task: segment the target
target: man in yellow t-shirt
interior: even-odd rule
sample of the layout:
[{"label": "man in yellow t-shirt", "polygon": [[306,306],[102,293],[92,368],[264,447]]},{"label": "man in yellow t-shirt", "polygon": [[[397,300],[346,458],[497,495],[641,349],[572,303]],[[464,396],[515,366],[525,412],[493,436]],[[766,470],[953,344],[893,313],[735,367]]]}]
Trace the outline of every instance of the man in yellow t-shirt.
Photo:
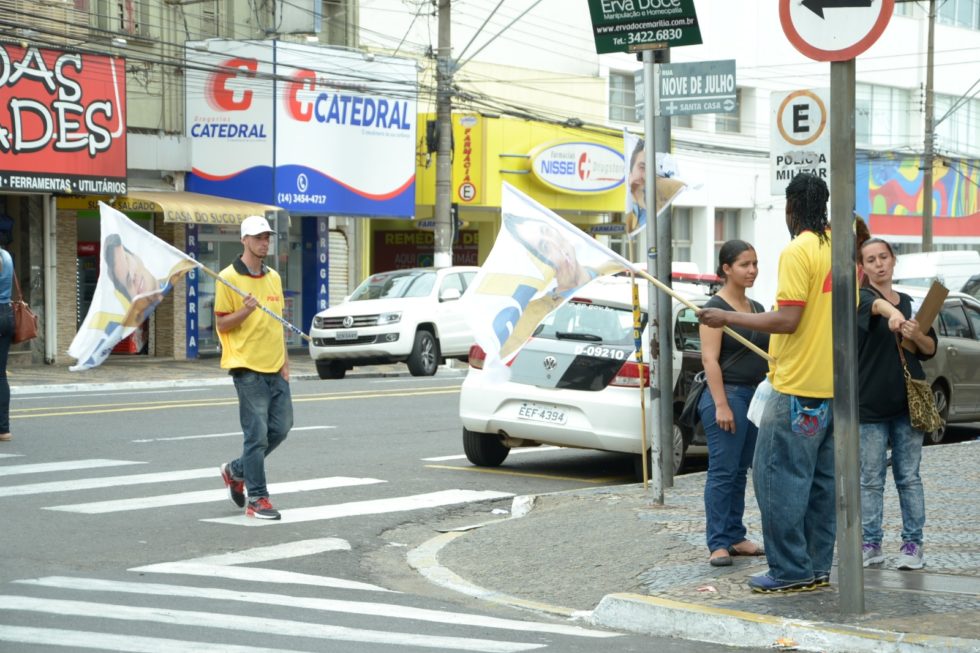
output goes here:
[{"label": "man in yellow t-shirt", "polygon": [[753,591],[764,593],[806,591],[828,585],[836,534],[832,405],[833,389],[832,344],[831,257],[830,228],[827,215],[828,188],[825,182],[815,175],[800,172],[786,188],[786,222],[793,239],[780,255],[775,311],[754,314],[706,308],[699,313],[700,321],[709,327],[738,326],[774,334],[770,341],[771,362],[769,376],[774,392],[766,404],[759,430],[753,465],[753,484],[760,510],[769,572],[748,579]]},{"label": "man in yellow t-shirt", "polygon": [[[220,473],[234,503],[240,508],[245,507],[247,516],[262,519],[279,520],[282,515],[270,504],[263,460],[283,442],[293,424],[293,413],[289,383],[289,366],[283,326],[271,316],[256,310],[260,305],[281,316],[283,305],[283,289],[278,273],[262,263],[268,253],[272,228],[262,216],[250,216],[241,223],[242,255],[220,272],[220,277],[248,295],[243,297],[221,282],[216,285],[215,298],[216,327],[222,351],[221,366],[232,375],[239,401],[240,418],[244,440],[242,456],[220,466]],[[247,507],[245,493],[246,486],[248,494]]]}]

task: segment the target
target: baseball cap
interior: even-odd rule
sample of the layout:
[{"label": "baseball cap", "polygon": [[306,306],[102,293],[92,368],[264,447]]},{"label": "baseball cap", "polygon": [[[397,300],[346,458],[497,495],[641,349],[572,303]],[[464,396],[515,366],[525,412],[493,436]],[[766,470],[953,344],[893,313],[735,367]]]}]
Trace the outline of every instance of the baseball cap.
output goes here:
[{"label": "baseball cap", "polygon": [[255,236],[266,233],[273,233],[274,231],[264,217],[253,215],[247,217],[241,224],[241,237],[251,236]]}]

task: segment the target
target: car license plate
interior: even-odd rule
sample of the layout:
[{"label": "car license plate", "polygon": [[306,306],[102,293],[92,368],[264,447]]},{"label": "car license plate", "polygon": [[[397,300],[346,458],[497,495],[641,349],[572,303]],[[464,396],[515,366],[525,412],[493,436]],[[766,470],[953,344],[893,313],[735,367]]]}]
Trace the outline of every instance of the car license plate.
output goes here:
[{"label": "car license plate", "polygon": [[554,407],[548,407],[530,403],[522,403],[518,410],[518,418],[532,421],[536,421],[563,425],[567,420],[567,416],[565,412]]},{"label": "car license plate", "polygon": [[355,340],[357,337],[357,330],[342,330],[335,333],[335,339],[339,341],[344,341]]}]

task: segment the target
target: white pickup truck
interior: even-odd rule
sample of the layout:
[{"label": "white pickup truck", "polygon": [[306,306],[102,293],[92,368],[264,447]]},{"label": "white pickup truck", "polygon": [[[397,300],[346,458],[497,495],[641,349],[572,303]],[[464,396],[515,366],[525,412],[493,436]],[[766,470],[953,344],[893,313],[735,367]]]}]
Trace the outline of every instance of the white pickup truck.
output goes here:
[{"label": "white pickup truck", "polygon": [[309,351],[321,379],[342,379],[348,370],[360,365],[406,362],[413,376],[432,376],[445,358],[465,359],[474,340],[460,300],[479,268],[473,266],[455,266],[440,269],[414,268],[373,274],[364,280],[344,302],[317,313],[311,325]]}]

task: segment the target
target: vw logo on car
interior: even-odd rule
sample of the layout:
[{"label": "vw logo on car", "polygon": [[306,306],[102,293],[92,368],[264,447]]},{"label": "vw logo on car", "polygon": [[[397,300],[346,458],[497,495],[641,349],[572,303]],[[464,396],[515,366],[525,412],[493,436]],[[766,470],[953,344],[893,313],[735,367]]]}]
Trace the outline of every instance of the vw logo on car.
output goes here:
[{"label": "vw logo on car", "polygon": [[558,364],[557,359],[553,356],[546,356],[542,362],[543,366],[547,371],[551,371],[555,369]]}]

